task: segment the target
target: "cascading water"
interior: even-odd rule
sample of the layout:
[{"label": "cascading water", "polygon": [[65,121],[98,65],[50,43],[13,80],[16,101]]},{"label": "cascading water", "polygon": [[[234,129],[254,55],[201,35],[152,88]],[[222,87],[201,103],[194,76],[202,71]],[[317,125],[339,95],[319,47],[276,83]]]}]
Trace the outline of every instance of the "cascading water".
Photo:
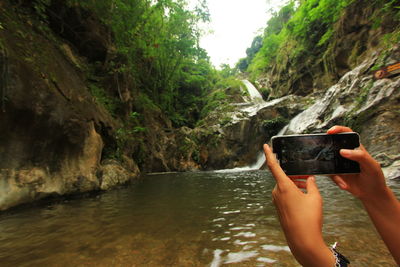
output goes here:
[{"label": "cascading water", "polygon": [[[259,153],[257,159],[255,163],[249,166],[227,170],[221,170],[221,172],[225,172],[232,171],[230,172],[240,171],[257,170],[261,169],[263,165],[264,165],[266,160],[265,155],[263,151],[262,151],[260,152]],[[286,126],[281,129],[277,135],[278,136],[283,135],[285,132],[288,126],[287,124]]]},{"label": "cascading water", "polygon": [[[353,90],[357,81],[354,77],[358,77],[363,70],[367,68],[370,63],[366,61],[362,64],[342,77],[338,84],[335,85],[328,89],[323,98],[319,99],[315,103],[292,119],[286,126],[281,129],[277,135],[281,135],[297,133],[302,133],[308,129],[313,128],[318,128],[320,129],[324,127],[330,122],[336,118],[342,116],[349,108],[345,108],[341,105],[337,103],[333,103],[339,94],[349,93]],[[263,165],[265,161],[265,157],[264,153],[260,152],[256,162],[250,166],[228,170],[223,170],[224,172],[233,171],[243,171],[260,169]],[[270,101],[254,106],[261,106],[264,108],[271,105],[271,106],[283,100],[289,96],[287,96]],[[335,109],[331,112],[331,116],[327,121],[322,117],[330,109]],[[247,107],[248,111],[254,109],[252,105],[251,107]],[[251,83],[247,81],[251,86],[254,87]],[[255,109],[255,113],[259,110]]]},{"label": "cascading water", "polygon": [[243,83],[246,87],[251,99],[251,101],[256,102],[264,102],[263,99],[262,95],[260,93],[255,87],[252,83],[247,80],[242,80]]},{"label": "cascading water", "polygon": [[[347,120],[356,122],[361,135],[363,144],[367,147],[371,154],[379,160],[383,167],[383,170],[387,179],[398,179],[400,176],[400,156],[396,148],[398,143],[398,121],[395,114],[390,110],[395,109],[397,104],[396,99],[399,99],[400,77],[394,77],[390,79],[375,80],[369,71],[375,62],[375,57],[366,60],[358,66],[344,75],[337,83],[328,89],[320,99],[316,99],[313,104],[293,118],[277,135],[295,134],[324,132],[333,125],[343,123]],[[257,162],[261,161],[260,157]],[[368,127],[368,131],[364,130]],[[384,126],[386,130],[382,130]]]},{"label": "cascading water", "polygon": [[[395,77],[388,79],[375,80],[370,73],[370,68],[375,64],[376,58],[372,57],[367,59],[358,66],[344,75],[336,84],[331,87],[319,98],[312,96],[301,97],[290,95],[266,102],[250,101],[231,114],[231,128],[227,130],[229,140],[238,140],[248,147],[247,153],[253,153],[252,150],[259,151],[258,145],[260,139],[252,143],[246,136],[254,139],[260,137],[264,132],[259,130],[265,122],[272,121],[279,116],[293,119],[277,134],[280,135],[325,132],[331,126],[348,122],[358,129],[361,135],[363,144],[369,149],[370,153],[380,161],[385,167],[384,172],[388,179],[399,177],[400,169],[400,156],[398,150],[398,130],[400,126],[398,122],[396,110],[399,97],[400,77]],[[233,172],[259,169],[265,160],[263,153],[260,153],[255,163],[245,167],[220,171],[223,172]],[[247,86],[250,96],[255,98],[251,83],[247,81],[242,82]],[[234,152],[245,151],[241,149]]]},{"label": "cascading water", "polygon": [[265,156],[263,152],[259,152],[256,163],[253,164],[249,166],[233,168],[234,169],[228,169],[216,170],[215,172],[219,173],[238,172],[249,171],[258,170],[262,167],[265,162]]}]

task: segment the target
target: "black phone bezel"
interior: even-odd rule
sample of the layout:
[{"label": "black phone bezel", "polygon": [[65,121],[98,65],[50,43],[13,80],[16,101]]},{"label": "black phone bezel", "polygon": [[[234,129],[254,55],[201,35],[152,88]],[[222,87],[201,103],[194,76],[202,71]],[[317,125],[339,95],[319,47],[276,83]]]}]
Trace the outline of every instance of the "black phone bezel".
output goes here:
[{"label": "black phone bezel", "polygon": [[[360,145],[360,138],[357,132],[347,132],[349,133],[329,134],[316,134],[294,135],[274,136],[271,140],[273,150],[282,168],[286,174],[291,176],[312,175],[324,175],[347,174],[354,174],[360,172],[360,168],[358,163],[345,158],[340,155],[339,150],[343,148],[346,149],[357,149]],[[312,137],[321,138],[330,138],[334,145],[334,156],[333,161],[316,161],[312,160],[308,162],[301,160],[293,161],[286,163],[281,162],[284,157],[282,155],[282,145],[278,144],[284,140],[290,140],[290,142],[295,142],[296,138],[314,138]],[[346,139],[350,141],[346,143],[340,143],[340,146],[336,147],[340,142],[336,140],[344,140]],[[304,139],[302,142],[298,141],[300,144],[304,144]],[[328,162],[324,166],[323,162]]]}]

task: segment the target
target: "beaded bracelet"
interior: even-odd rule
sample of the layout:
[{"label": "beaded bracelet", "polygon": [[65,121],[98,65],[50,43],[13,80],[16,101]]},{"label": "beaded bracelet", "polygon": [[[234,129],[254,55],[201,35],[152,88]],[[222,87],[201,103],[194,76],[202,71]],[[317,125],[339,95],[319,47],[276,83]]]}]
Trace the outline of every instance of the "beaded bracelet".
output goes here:
[{"label": "beaded bracelet", "polygon": [[350,262],[348,259],[336,250],[337,242],[335,242],[335,244],[330,248],[335,258],[335,267],[347,267]]}]

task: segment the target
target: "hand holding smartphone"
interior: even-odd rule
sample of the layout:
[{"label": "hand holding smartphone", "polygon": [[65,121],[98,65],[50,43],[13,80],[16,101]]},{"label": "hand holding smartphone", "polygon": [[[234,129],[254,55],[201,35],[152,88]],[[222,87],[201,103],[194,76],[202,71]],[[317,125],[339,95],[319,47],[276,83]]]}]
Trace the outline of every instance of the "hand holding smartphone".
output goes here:
[{"label": "hand holding smartphone", "polygon": [[360,168],[357,162],[344,158],[339,153],[340,149],[354,149],[360,147],[359,135],[353,131],[349,133],[331,134],[288,135],[286,136],[276,136],[272,137],[272,145],[273,151],[276,155],[281,167],[287,175],[322,175],[345,174],[360,173]]}]

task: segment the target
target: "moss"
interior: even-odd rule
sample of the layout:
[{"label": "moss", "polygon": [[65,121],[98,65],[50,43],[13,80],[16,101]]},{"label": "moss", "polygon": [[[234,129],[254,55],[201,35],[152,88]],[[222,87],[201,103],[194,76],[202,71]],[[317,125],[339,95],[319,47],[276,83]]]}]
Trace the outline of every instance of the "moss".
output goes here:
[{"label": "moss", "polygon": [[192,160],[199,164],[200,164],[200,154],[199,150],[194,150],[191,155]]},{"label": "moss", "polygon": [[220,122],[220,125],[223,126],[224,126],[232,122],[232,117],[228,116],[226,116],[222,118]]},{"label": "moss", "polygon": [[342,124],[342,125],[346,125],[351,128],[355,131],[359,132],[361,129],[362,125],[366,125],[365,124],[376,112],[376,108],[371,108],[362,112],[358,114],[357,112],[363,105],[367,99],[369,93],[374,84],[374,80],[372,80],[368,82],[365,87],[361,88],[360,94],[359,95],[355,100],[355,106],[351,111],[347,113],[343,119]]},{"label": "moss", "polygon": [[318,43],[317,46],[322,46],[328,43],[328,42],[332,37],[334,32],[332,28],[330,30],[329,28],[321,38]]},{"label": "moss", "polygon": [[191,134],[189,135],[184,137],[181,142],[178,146],[178,150],[182,158],[190,158],[197,163],[201,162],[200,161],[200,156],[199,145],[200,143],[196,136]]},{"label": "moss", "polygon": [[8,67],[9,69],[8,62],[8,55],[6,47],[3,45],[1,39],[0,42],[0,63],[1,61],[0,70],[0,101],[1,111],[5,112],[5,104],[8,100],[7,95],[8,89],[9,72]]},{"label": "moss", "polygon": [[143,93],[141,93],[137,99],[136,104],[141,108],[144,110],[149,110],[158,111],[159,109],[159,107],[151,100],[149,96]]},{"label": "moss", "polygon": [[385,50],[380,53],[380,54],[374,65],[374,66],[371,67],[371,71],[375,71],[380,69],[386,65],[386,62],[389,55],[389,51],[387,50]]},{"label": "moss", "polygon": [[367,99],[370,89],[373,87],[374,83],[374,82],[372,79],[365,87],[361,88],[360,94],[357,97],[355,101],[356,103],[356,108],[358,108],[362,106],[362,104],[364,104]]},{"label": "moss", "polygon": [[371,119],[370,118],[374,116],[376,112],[376,108],[372,108],[365,111],[359,114],[355,115],[354,116],[354,112],[351,112],[346,115],[343,119],[342,125],[345,125],[349,127],[353,130],[357,132],[361,131],[363,125],[365,126],[367,121]]},{"label": "moss", "polygon": [[262,121],[262,125],[268,137],[271,137],[277,134],[281,128],[282,129],[287,123],[288,125],[289,120],[281,116],[278,116],[272,119]]},{"label": "moss", "polygon": [[90,92],[95,99],[97,103],[98,103],[105,107],[108,112],[113,116],[115,116],[116,106],[117,108],[116,103],[114,99],[108,96],[104,89],[102,87],[98,87],[96,84],[93,83],[89,84],[89,88]]},{"label": "moss", "polygon": [[349,57],[348,62],[355,64],[357,64],[357,60],[360,55],[360,52],[362,47],[361,40],[358,40],[355,44],[351,52]]},{"label": "moss", "polygon": [[271,88],[270,88],[263,87],[259,89],[261,93],[265,99],[268,99],[269,95],[270,97],[271,92]]}]

